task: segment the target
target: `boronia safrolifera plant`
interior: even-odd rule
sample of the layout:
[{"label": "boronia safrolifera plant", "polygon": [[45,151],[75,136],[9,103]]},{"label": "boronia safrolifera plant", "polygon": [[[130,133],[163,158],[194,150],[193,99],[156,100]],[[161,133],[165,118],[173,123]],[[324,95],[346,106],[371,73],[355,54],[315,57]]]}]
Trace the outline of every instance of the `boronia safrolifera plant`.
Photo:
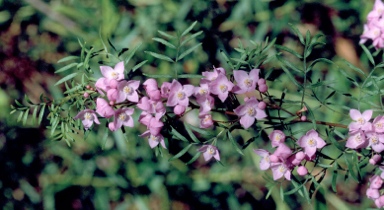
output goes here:
[{"label": "boronia safrolifera plant", "polygon": [[[223,66],[213,66],[199,74],[188,74],[183,71],[182,63],[184,58],[191,55],[201,44],[194,39],[204,34],[200,31],[191,34],[196,22],[181,33],[159,31],[159,36],[152,39],[173,51],[172,55],[145,50],[146,55],[171,63],[170,71],[165,74],[144,73],[141,68],[149,62],[145,60],[134,64],[129,63],[140,47],[118,49],[108,40],[113,52],[103,43],[103,48],[88,47],[85,42],[79,41],[82,49],[80,55],[65,57],[58,62],[67,64],[55,73],[72,72],[60,79],[55,85],[65,85],[64,97],[56,101],[41,95],[39,103],[32,103],[26,95],[24,102],[15,101],[11,113],[18,114],[18,121],[40,124],[46,118],[52,140],[65,140],[69,146],[77,139],[86,138],[92,130],[100,129],[104,131],[102,139],[106,140],[109,134],[116,131],[131,132],[139,126],[146,129],[136,139],[145,139],[159,156],[173,144],[183,145],[182,149],[175,152],[170,161],[181,157],[188,152],[194,154],[186,164],[194,163],[201,155],[207,161],[214,159],[220,163],[220,146],[230,143],[240,156],[247,147],[254,147],[255,154],[261,157],[259,165],[261,170],[271,170],[265,174],[270,192],[280,186],[281,196],[297,193],[309,201],[326,176],[330,175],[332,189],[336,192],[336,184],[339,177],[351,178],[360,183],[365,175],[372,176],[367,195],[379,207],[384,206],[384,197],[380,191],[384,176],[379,174],[384,168],[381,163],[382,153],[384,149],[384,118],[381,114],[383,109],[382,99],[383,76],[377,71],[384,66],[383,62],[376,64],[372,54],[373,48],[381,48],[382,43],[370,34],[372,24],[368,24],[362,37],[364,41],[373,39],[373,47],[368,48],[361,46],[373,67],[368,74],[346,61],[336,63],[325,58],[315,58],[312,52],[325,44],[321,33],[313,36],[308,32],[303,36],[295,27],[291,26],[301,47],[293,49],[266,39],[264,43],[254,43],[249,47],[245,47],[240,43],[236,50],[240,56],[233,58],[222,51],[221,55],[224,60]],[[237,130],[243,130],[253,136],[245,141],[233,133]],[[270,142],[269,149],[256,147],[267,138]],[[331,78],[336,74],[344,75],[344,81],[335,81]],[[282,184],[288,180],[292,185],[285,193]],[[384,8],[382,4],[377,3],[374,9]],[[324,75],[320,68],[327,69],[329,75]],[[192,112],[196,120],[186,118]],[[99,68],[91,68],[96,63],[100,63]],[[373,171],[365,174],[366,167]],[[190,81],[199,81],[194,86]],[[345,84],[354,90],[345,89]],[[380,19],[381,15],[370,15]]]}]

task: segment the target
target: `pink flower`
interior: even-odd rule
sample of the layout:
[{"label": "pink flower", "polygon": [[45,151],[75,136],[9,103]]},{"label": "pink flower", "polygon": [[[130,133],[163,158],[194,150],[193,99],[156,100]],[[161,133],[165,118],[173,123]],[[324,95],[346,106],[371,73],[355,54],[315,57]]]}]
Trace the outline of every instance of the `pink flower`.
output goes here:
[{"label": "pink flower", "polygon": [[213,122],[212,117],[210,114],[206,114],[204,115],[199,115],[200,121],[200,128],[209,128],[213,126]]},{"label": "pink flower", "polygon": [[378,208],[382,208],[384,205],[384,195],[380,196],[379,198],[375,199],[375,204]]},{"label": "pink flower", "polygon": [[234,79],[236,80],[237,84],[233,89],[233,92],[237,94],[241,94],[255,90],[257,82],[258,82],[259,78],[259,69],[253,69],[249,72],[249,76],[248,73],[246,71],[240,70],[234,70],[233,73]]},{"label": "pink flower", "polygon": [[309,131],[297,141],[298,145],[305,149],[304,150],[304,151],[307,156],[311,157],[315,154],[317,149],[321,149],[322,148],[326,145],[325,141],[321,138],[319,136],[317,132],[313,129],[312,129]]},{"label": "pink flower", "polygon": [[153,148],[157,146],[159,144],[165,149],[167,149],[164,141],[164,137],[160,134],[159,134],[155,136],[153,135],[152,135],[148,130],[139,136],[144,137],[148,137],[148,142],[151,148]]},{"label": "pink flower", "polygon": [[207,72],[202,72],[202,74],[208,81],[212,81],[216,80],[219,75],[225,75],[225,71],[222,67],[216,68],[214,66],[214,68],[213,72],[211,72],[205,71]]},{"label": "pink flower", "polygon": [[367,131],[372,129],[372,126],[370,122],[368,121],[371,119],[373,112],[372,110],[367,110],[365,111],[361,114],[358,110],[354,109],[351,109],[350,112],[350,116],[354,121],[350,123],[348,127],[350,132],[356,131],[359,129],[364,130],[362,131]]},{"label": "pink flower", "polygon": [[170,88],[169,97],[166,105],[172,107],[178,105],[178,104],[187,107],[189,104],[189,97],[193,94],[194,86],[190,85],[184,85],[182,86],[177,80],[173,80]]},{"label": "pink flower", "polygon": [[380,194],[378,189],[376,189],[368,188],[366,192],[367,197],[370,199],[376,199],[380,197]]},{"label": "pink flower", "polygon": [[103,77],[109,80],[113,80],[111,79],[117,80],[119,81],[124,79],[124,62],[122,61],[115,65],[114,69],[108,66],[100,66],[101,74],[102,72]]},{"label": "pink flower", "polygon": [[274,130],[274,132],[273,130],[269,136],[270,141],[271,140],[272,147],[277,147],[279,144],[284,142],[285,141],[285,137],[286,137],[284,133],[282,131],[278,130]]},{"label": "pink flower", "polygon": [[170,86],[171,88],[171,83],[167,82],[164,82],[161,86],[161,97],[164,98],[168,98],[169,96]]},{"label": "pink flower", "polygon": [[221,74],[216,78],[217,79],[210,83],[210,92],[213,94],[218,95],[219,99],[223,102],[225,101],[228,96],[229,91],[231,91],[233,87],[234,86],[232,82],[229,81],[225,75]]},{"label": "pink flower", "polygon": [[241,105],[235,109],[234,108],[234,113],[240,117],[240,124],[246,129],[250,127],[255,121],[255,119],[259,120],[264,118],[267,116],[264,110],[262,110],[258,107],[258,103],[260,103],[253,97],[246,101],[244,105]]},{"label": "pink flower", "polygon": [[384,151],[384,134],[379,134],[375,132],[371,131],[369,131],[365,132],[365,133],[369,143],[368,146],[369,147],[371,147],[374,151],[379,153],[383,151]]},{"label": "pink flower", "polygon": [[138,108],[150,114],[155,114],[156,119],[159,120],[165,114],[166,110],[163,103],[160,101],[152,100],[145,96],[143,97],[142,97],[137,105]]},{"label": "pink flower", "polygon": [[87,130],[92,126],[95,121],[96,124],[100,124],[100,123],[96,115],[94,110],[86,109],[84,110],[79,112],[74,118],[75,120],[80,119],[82,120],[82,123],[85,129]]},{"label": "pink flower", "polygon": [[198,149],[198,151],[203,153],[203,158],[204,156],[205,161],[209,161],[213,156],[217,161],[220,161],[220,157],[218,149],[215,146],[211,145],[206,145],[202,146],[202,147]]},{"label": "pink flower", "polygon": [[130,127],[133,127],[134,124],[133,119],[131,116],[133,114],[134,110],[133,108],[122,108],[117,110],[116,109],[115,114],[114,121],[115,129],[121,128],[122,125]]},{"label": "pink flower", "polygon": [[160,100],[161,98],[161,93],[159,89],[158,88],[157,81],[155,79],[149,78],[151,79],[147,79],[143,84],[143,86],[146,92],[151,100]]},{"label": "pink flower", "polygon": [[118,93],[116,101],[118,103],[122,102],[126,100],[137,103],[139,99],[139,97],[136,91],[138,88],[140,84],[140,81],[132,80],[128,81],[120,81],[117,87]]},{"label": "pink flower", "polygon": [[270,157],[270,153],[268,151],[261,149],[255,149],[254,151],[257,155],[261,156],[260,165],[259,163],[260,170],[266,170],[270,168],[271,164]]},{"label": "pink flower", "polygon": [[354,149],[365,148],[368,144],[368,140],[367,142],[366,137],[363,131],[361,130],[360,130],[350,133],[350,135],[347,141],[345,146],[349,148]]},{"label": "pink flower", "polygon": [[373,20],[378,19],[383,15],[384,9],[384,5],[382,1],[380,0],[376,0],[374,4],[373,9],[372,11],[368,13],[367,17],[368,21],[372,21]]},{"label": "pink flower", "polygon": [[157,136],[159,135],[161,130],[164,125],[163,122],[149,114],[143,111],[140,116],[139,118],[139,122],[147,126],[147,128],[152,135]]},{"label": "pink flower", "polygon": [[207,80],[202,79],[200,82],[200,87],[195,87],[194,90],[194,95],[198,101],[201,98],[205,98],[209,96],[210,92],[209,88],[209,84]]},{"label": "pink flower", "polygon": [[208,95],[209,96],[204,97],[200,97],[196,99],[196,102],[200,105],[199,114],[199,115],[203,115],[208,114],[210,110],[211,110],[214,105],[214,99],[213,97]]},{"label": "pink flower", "polygon": [[292,150],[287,146],[283,143],[280,143],[275,151],[274,151],[273,155],[277,156],[281,161],[284,161],[288,159],[292,154]]},{"label": "pink flower", "polygon": [[384,133],[384,117],[380,115],[376,117],[373,121],[372,126],[374,131],[378,133]]},{"label": "pink flower", "polygon": [[111,107],[107,101],[101,98],[97,98],[96,103],[96,112],[102,117],[109,118],[113,116],[115,112],[112,107]]},{"label": "pink flower", "polygon": [[383,182],[382,178],[378,177],[380,176],[375,175],[373,176],[369,179],[370,183],[370,187],[368,188],[377,189],[378,189],[382,187]]},{"label": "pink flower", "polygon": [[272,164],[271,168],[274,180],[277,180],[284,176],[287,180],[291,180],[291,172],[287,165],[284,163],[274,163],[276,164]]}]

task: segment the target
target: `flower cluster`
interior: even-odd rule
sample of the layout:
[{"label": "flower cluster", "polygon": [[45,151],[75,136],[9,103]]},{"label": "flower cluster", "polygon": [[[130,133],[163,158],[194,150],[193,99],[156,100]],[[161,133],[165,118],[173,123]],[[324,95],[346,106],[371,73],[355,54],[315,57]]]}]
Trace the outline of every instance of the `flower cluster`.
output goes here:
[{"label": "flower cluster", "polygon": [[[164,123],[164,117],[167,112],[167,107],[172,108],[172,112],[176,115],[183,115],[188,108],[192,108],[190,100],[194,97],[193,100],[198,104],[199,110],[200,128],[210,128],[215,124],[211,112],[215,105],[215,97],[223,103],[227,100],[229,94],[242,94],[257,90],[262,93],[268,90],[265,79],[259,78],[259,69],[253,69],[248,73],[242,70],[233,70],[233,77],[236,83],[232,82],[227,76],[224,68],[214,68],[213,71],[207,71],[202,73],[203,77],[200,82],[200,86],[196,87],[190,84],[182,85],[179,81],[165,82],[159,86],[155,79],[148,79],[142,84],[145,94],[138,94],[140,86],[140,81],[136,80],[130,80],[128,81],[124,79],[124,63],[119,61],[114,68],[107,66],[99,66],[103,77],[99,78],[95,84],[95,88],[99,94],[96,100],[96,110],[86,109],[78,113],[75,119],[81,119],[85,129],[89,129],[94,123],[100,124],[96,112],[100,117],[109,119],[114,118],[109,122],[108,127],[111,131],[115,131],[123,126],[134,127],[134,122],[132,116],[135,110],[134,106],[141,111],[138,121],[148,129],[139,136],[144,137],[148,137],[150,147],[153,148],[160,144],[163,148],[166,148],[164,137],[161,133]],[[266,103],[262,101],[258,101],[255,97],[246,97],[244,104],[237,107],[233,111],[239,118],[240,124],[246,129],[253,125],[256,120],[262,119],[267,116],[264,110],[266,107]],[[204,153],[204,157],[207,161],[213,157],[217,160],[220,160],[218,149],[212,145],[204,145],[198,150]],[[89,97],[88,93],[84,97]]]},{"label": "flower cluster", "polygon": [[376,49],[384,47],[384,14],[384,5],[382,1],[380,0],[376,0],[372,11],[368,14],[367,18],[367,22],[364,26],[364,31],[362,35],[361,34],[361,39],[360,43],[364,43],[369,39],[373,41],[373,45]]},{"label": "flower cluster", "polygon": [[371,123],[370,121],[372,117],[373,111],[371,110],[367,110],[362,113],[355,109],[350,109],[350,116],[353,121],[348,125],[349,131],[349,136],[345,146],[352,149],[370,148],[377,153],[381,153],[384,149],[384,116],[377,116]]},{"label": "flower cluster", "polygon": [[284,176],[287,180],[291,180],[291,174],[295,167],[297,167],[297,173],[301,176],[305,176],[308,172],[307,168],[302,163],[303,160],[310,161],[314,160],[317,149],[323,148],[326,144],[316,131],[312,129],[309,131],[296,142],[300,147],[297,151],[293,151],[284,143],[286,137],[284,133],[279,130],[275,130],[268,136],[271,141],[272,147],[278,147],[272,154],[267,151],[262,149],[258,149],[254,151],[257,155],[261,156],[260,167],[261,170],[266,170],[271,168],[274,180],[279,179]]}]

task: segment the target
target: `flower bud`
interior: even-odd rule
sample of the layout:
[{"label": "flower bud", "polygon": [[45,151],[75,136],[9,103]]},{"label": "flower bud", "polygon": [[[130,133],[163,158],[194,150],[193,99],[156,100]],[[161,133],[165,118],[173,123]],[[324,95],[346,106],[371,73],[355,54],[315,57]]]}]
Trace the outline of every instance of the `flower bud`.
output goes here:
[{"label": "flower bud", "polygon": [[265,79],[261,78],[257,81],[257,83],[260,87],[260,85],[265,85],[266,83]]},{"label": "flower bud", "polygon": [[295,154],[295,159],[302,161],[305,157],[305,153],[302,151],[299,152]]},{"label": "flower bud", "polygon": [[92,87],[90,85],[86,85],[86,89],[90,89]]},{"label": "flower bud", "polygon": [[303,123],[304,122],[308,119],[307,118],[304,114],[303,117],[302,115],[300,119]]},{"label": "flower bud", "polygon": [[109,104],[110,106],[114,106],[115,104],[115,102],[114,101],[110,101]]},{"label": "flower bud", "polygon": [[266,107],[266,103],[264,101],[260,101],[262,102],[259,102],[258,107],[259,109],[264,110]]},{"label": "flower bud", "polygon": [[84,98],[88,98],[89,97],[89,93],[87,92],[86,92],[83,94]]},{"label": "flower bud", "polygon": [[259,90],[262,94],[263,93],[267,92],[268,88],[267,85],[263,84],[261,85],[259,85]]},{"label": "flower bud", "polygon": [[298,167],[297,171],[300,176],[304,176],[308,174],[308,171],[306,167],[305,166],[301,166],[299,167]]},{"label": "flower bud", "polygon": [[274,163],[279,162],[279,158],[275,155],[270,155],[269,158],[271,163]]},{"label": "flower bud", "polygon": [[118,84],[118,81],[114,79],[113,79],[109,81],[109,86],[114,89],[116,89]]},{"label": "flower bud", "polygon": [[373,156],[369,161],[369,162],[371,165],[375,165],[379,162],[381,161],[381,156],[377,154]]}]

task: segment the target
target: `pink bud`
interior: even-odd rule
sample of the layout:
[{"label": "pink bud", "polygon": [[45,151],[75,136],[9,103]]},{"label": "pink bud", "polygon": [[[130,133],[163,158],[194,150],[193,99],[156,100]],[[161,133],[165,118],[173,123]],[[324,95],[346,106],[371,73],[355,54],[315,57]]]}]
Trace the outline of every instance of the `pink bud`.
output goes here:
[{"label": "pink bud", "polygon": [[262,94],[263,93],[267,92],[268,88],[267,85],[263,84],[262,84],[260,85],[259,86],[259,90]]},{"label": "pink bud", "polygon": [[179,104],[175,106],[174,109],[174,113],[177,115],[181,115],[185,112],[186,108],[185,106],[181,105],[179,105]]},{"label": "pink bud", "polygon": [[298,167],[297,171],[300,176],[304,176],[308,174],[308,171],[305,166],[302,166]]},{"label": "pink bud", "polygon": [[304,114],[303,116],[301,116],[300,120],[304,122],[305,120],[306,122],[307,118]]},{"label": "pink bud", "polygon": [[114,106],[115,104],[115,102],[114,101],[110,101],[109,104],[110,106]]},{"label": "pink bud", "polygon": [[262,85],[266,84],[266,83],[265,79],[261,78],[257,81],[257,83],[259,86]]},{"label": "pink bud", "polygon": [[264,110],[266,107],[266,103],[264,101],[260,101],[262,102],[259,102],[258,107],[259,109]]},{"label": "pink bud", "polygon": [[295,159],[302,161],[305,157],[305,153],[302,151],[299,152],[295,154]]},{"label": "pink bud", "polygon": [[275,155],[274,156],[273,154],[269,156],[270,162],[274,163],[279,162],[279,158]]},{"label": "pink bud", "polygon": [[84,98],[88,98],[89,97],[89,93],[87,92],[86,92],[83,94]]},{"label": "pink bud", "polygon": [[108,128],[112,131],[116,131],[116,127],[114,123],[112,122],[111,121],[108,125]]},{"label": "pink bud", "polygon": [[86,89],[90,89],[92,87],[90,85],[86,85]]},{"label": "pink bud", "polygon": [[369,161],[369,162],[371,165],[375,165],[379,162],[381,161],[381,156],[377,154],[373,156]]}]

